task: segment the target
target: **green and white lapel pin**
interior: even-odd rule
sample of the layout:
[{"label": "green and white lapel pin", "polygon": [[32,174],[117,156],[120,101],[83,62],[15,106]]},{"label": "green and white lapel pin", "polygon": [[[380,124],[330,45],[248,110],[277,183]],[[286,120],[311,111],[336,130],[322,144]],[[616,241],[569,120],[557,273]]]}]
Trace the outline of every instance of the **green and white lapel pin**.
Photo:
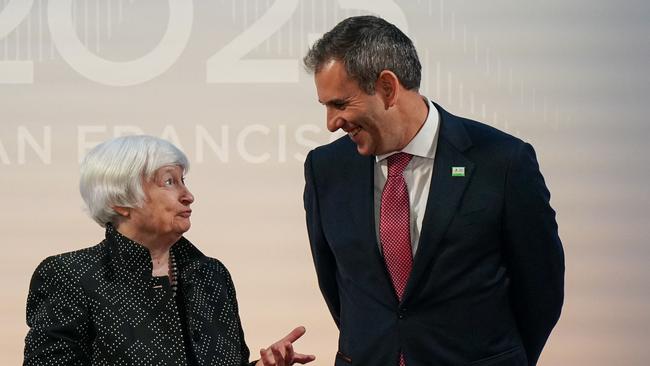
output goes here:
[{"label": "green and white lapel pin", "polygon": [[451,176],[454,177],[464,177],[465,175],[465,167],[463,166],[453,166],[451,169]]}]

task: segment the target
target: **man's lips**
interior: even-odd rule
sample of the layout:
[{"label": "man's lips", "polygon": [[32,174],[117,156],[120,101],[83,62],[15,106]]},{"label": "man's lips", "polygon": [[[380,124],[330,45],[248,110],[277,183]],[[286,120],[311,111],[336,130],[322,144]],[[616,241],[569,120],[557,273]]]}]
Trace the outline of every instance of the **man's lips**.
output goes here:
[{"label": "man's lips", "polygon": [[361,127],[357,127],[347,132],[350,137],[354,137],[355,136],[361,131]]},{"label": "man's lips", "polygon": [[182,217],[189,218],[191,216],[192,210],[186,210],[188,211],[184,211],[178,214],[178,215]]}]

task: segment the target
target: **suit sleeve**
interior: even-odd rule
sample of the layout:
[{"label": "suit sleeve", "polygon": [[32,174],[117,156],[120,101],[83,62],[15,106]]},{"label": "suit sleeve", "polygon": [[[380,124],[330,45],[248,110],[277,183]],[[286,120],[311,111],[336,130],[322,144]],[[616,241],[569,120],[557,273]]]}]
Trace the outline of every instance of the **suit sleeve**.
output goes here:
[{"label": "suit sleeve", "polygon": [[89,321],[85,296],[82,288],[69,277],[66,266],[56,257],[49,257],[40,264],[34,273],[31,280],[27,303],[26,319],[29,330],[25,340],[24,359],[24,365],[90,365],[90,360],[87,352]]},{"label": "suit sleeve", "polygon": [[340,321],[340,303],[336,273],[337,270],[335,258],[328,244],[322,229],[321,223],[320,210],[312,163],[313,155],[313,151],[309,153],[305,162],[305,188],[303,197],[306,214],[306,220],[308,233],[312,255],[320,288],[330,312],[338,328]]},{"label": "suit sleeve", "polygon": [[530,144],[522,143],[514,154],[506,179],[504,232],[505,238],[505,253],[511,285],[511,302],[530,365],[535,365],[551,331],[559,319],[564,297],[564,256],[555,218],[555,212],[549,204],[550,195],[539,169],[534,150]]}]

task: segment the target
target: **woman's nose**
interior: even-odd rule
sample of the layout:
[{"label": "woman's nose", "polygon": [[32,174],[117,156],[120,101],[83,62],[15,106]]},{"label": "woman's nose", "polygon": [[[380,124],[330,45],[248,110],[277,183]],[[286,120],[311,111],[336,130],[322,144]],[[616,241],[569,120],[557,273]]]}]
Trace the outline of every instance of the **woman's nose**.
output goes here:
[{"label": "woman's nose", "polygon": [[194,198],[193,194],[188,190],[190,189],[185,188],[185,192],[184,193],[181,197],[181,201],[184,205],[188,205],[194,202]]}]

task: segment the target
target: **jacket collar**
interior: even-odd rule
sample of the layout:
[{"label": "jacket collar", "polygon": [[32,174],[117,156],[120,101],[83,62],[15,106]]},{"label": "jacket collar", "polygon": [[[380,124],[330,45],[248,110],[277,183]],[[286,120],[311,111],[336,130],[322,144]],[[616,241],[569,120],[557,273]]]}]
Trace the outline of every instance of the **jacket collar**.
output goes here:
[{"label": "jacket collar", "polygon": [[[132,240],[118,232],[113,225],[109,223],[106,226],[105,240],[108,248],[110,260],[116,265],[121,267],[134,274],[145,275],[151,275],[152,271],[151,257],[148,249],[144,246]],[[186,268],[190,262],[197,261],[205,256],[188,240],[183,236],[171,247],[171,251],[175,258],[179,269]]]},{"label": "jacket collar", "polygon": [[[438,105],[434,103],[440,114],[440,133],[426,208],[417,252],[413,260],[413,268],[407,284],[403,298],[403,302],[408,302],[417,292],[414,288],[421,282],[423,276],[435,269],[435,260],[445,233],[460,204],[461,200],[474,172],[474,163],[463,153],[472,147],[472,142],[465,127],[462,119],[447,112]],[[452,171],[453,167],[464,167],[464,176],[453,176]]]},{"label": "jacket collar", "polygon": [[460,118],[448,112],[435,102],[432,103],[438,111],[440,118],[440,136],[444,139],[459,152],[463,152],[469,149],[473,144],[471,139]]},{"label": "jacket collar", "polygon": [[[404,303],[416,293],[415,287],[426,274],[440,246],[441,241],[451,220],[455,214],[466,187],[470,180],[474,169],[474,163],[463,154],[472,147],[472,142],[461,118],[454,116],[437,104],[433,103],[439,114],[439,137],[437,145],[433,171],[418,249],[413,262],[413,268],[403,298]],[[357,279],[361,283],[377,284],[373,293],[378,300],[390,306],[396,305],[397,301],[384,260],[377,246],[377,236],[374,222],[373,167],[377,158],[359,155],[355,144],[347,136],[342,138],[342,146],[345,150],[345,161],[338,160],[330,166],[337,168],[334,174],[345,183],[344,189],[331,196],[337,200],[332,206],[345,213],[341,218],[346,218],[332,224],[340,228],[338,235],[341,243],[358,242],[360,246],[359,253],[366,253],[362,258],[370,262],[368,266],[359,266],[360,270],[349,277]],[[465,167],[465,177],[455,177],[451,175],[452,167]]]}]

